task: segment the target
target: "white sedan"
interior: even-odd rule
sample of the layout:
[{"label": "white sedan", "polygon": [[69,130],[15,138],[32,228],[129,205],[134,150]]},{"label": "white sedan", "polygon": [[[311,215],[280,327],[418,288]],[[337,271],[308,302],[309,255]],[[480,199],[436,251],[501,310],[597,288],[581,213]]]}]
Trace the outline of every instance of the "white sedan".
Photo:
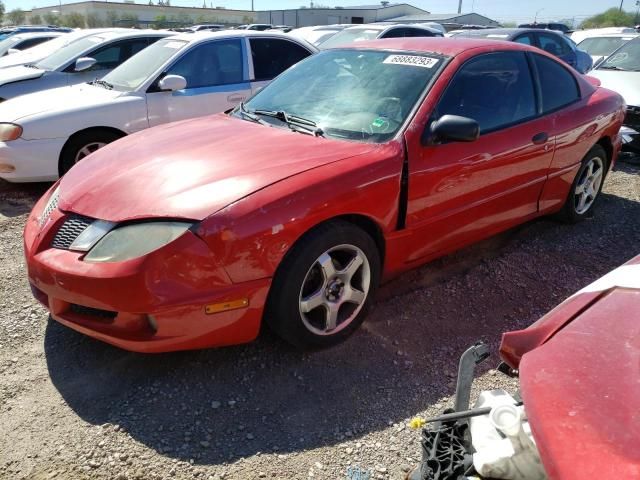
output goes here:
[{"label": "white sedan", "polygon": [[53,181],[87,155],[122,136],[150,127],[166,123],[224,111],[244,100],[292,65],[317,51],[314,46],[283,33],[234,30],[217,32],[201,32],[181,35],[160,40],[127,61],[102,79],[86,84],[60,88],[23,96],[0,104],[0,178],[13,182]]},{"label": "white sedan", "polygon": [[29,32],[12,35],[0,41],[0,57],[18,53],[24,50],[26,50],[66,34],[65,32],[49,31],[43,31],[41,32]]},{"label": "white sedan", "polygon": [[173,33],[148,30],[123,29],[118,31],[111,31],[86,37],[71,43],[35,64],[27,64],[0,70],[0,101],[35,92],[57,87],[83,83],[103,76],[135,54],[161,38],[167,37]]}]

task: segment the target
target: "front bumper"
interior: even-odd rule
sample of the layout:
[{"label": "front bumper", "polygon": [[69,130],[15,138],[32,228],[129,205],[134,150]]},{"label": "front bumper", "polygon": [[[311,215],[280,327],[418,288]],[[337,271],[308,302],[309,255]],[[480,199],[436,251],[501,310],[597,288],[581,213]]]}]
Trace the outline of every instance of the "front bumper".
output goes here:
[{"label": "front bumper", "polygon": [[[29,281],[35,297],[49,309],[52,317],[59,322],[84,334],[124,349],[139,352],[162,352],[213,347],[244,343],[255,339],[259,331],[263,308],[270,283],[270,278],[235,284],[230,281],[224,269],[217,264],[208,246],[192,232],[188,232],[169,244],[143,257],[123,262],[105,263],[90,263],[82,260],[83,253],[49,247],[51,240],[64,218],[62,213],[55,211],[42,229],[32,213],[25,228],[24,245]],[[236,301],[247,299],[246,306],[211,314],[206,314],[206,306]]]},{"label": "front bumper", "polygon": [[67,139],[63,138],[31,140],[19,139],[9,142],[0,142],[0,178],[10,182],[28,182],[53,181],[57,179],[59,175],[58,166],[60,153]]}]

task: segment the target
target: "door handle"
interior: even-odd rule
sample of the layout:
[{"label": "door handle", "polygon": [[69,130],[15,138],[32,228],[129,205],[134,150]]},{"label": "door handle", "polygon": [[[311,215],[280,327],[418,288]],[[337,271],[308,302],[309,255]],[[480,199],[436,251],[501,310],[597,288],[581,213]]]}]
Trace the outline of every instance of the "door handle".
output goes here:
[{"label": "door handle", "polygon": [[549,138],[549,136],[546,132],[542,132],[533,136],[532,140],[533,144],[537,145],[541,145],[547,142]]}]

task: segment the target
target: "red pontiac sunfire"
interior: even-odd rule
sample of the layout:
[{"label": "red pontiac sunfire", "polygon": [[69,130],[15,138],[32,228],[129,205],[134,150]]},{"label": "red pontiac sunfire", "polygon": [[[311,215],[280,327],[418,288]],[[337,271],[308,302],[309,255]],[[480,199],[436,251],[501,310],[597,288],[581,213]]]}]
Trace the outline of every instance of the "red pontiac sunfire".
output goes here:
[{"label": "red pontiac sunfire", "polygon": [[154,352],[228,345],[251,341],[257,336],[263,319],[286,340],[299,347],[327,346],[344,339],[361,324],[379,281],[540,215],[558,213],[571,222],[589,215],[620,146],[619,131],[625,108],[622,98],[541,51],[523,45],[485,40],[413,39],[362,42],[353,47],[325,51],[294,66],[229,115],[216,115],[149,129],[106,146],[78,164],[35,205],[23,233],[29,278],[35,296],[48,307],[54,319],[83,333],[128,350]]}]

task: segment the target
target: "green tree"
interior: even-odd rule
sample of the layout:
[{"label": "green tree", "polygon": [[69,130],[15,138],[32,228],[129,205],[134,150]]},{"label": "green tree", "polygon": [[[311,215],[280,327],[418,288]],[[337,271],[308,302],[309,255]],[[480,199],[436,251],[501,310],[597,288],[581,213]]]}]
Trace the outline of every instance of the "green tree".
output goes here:
[{"label": "green tree", "polygon": [[119,20],[119,16],[117,12],[112,10],[108,11],[107,10],[106,16],[107,20],[106,22],[106,26],[113,27],[117,26],[118,20]]},{"label": "green tree", "polygon": [[12,25],[19,25],[24,23],[26,18],[26,16],[25,12],[21,9],[18,8],[8,12],[7,16]]},{"label": "green tree", "polygon": [[5,11],[5,7],[4,2],[0,0],[0,22],[1,22],[4,16]]},{"label": "green tree", "polygon": [[43,15],[44,24],[49,25],[53,25],[57,24],[60,20],[59,16],[53,14],[53,13],[48,12]]},{"label": "green tree", "polygon": [[157,29],[162,29],[167,28],[168,25],[168,21],[166,15],[160,15],[156,16],[152,25],[152,28]]},{"label": "green tree", "polygon": [[33,25],[38,25],[42,24],[42,18],[37,14],[30,16],[30,23]]},{"label": "green tree", "polygon": [[97,14],[93,13],[88,13],[86,17],[86,23],[88,28],[94,28],[103,27],[104,25],[102,20]]},{"label": "green tree", "polygon": [[117,24],[122,27],[133,28],[137,26],[139,22],[139,21],[138,17],[134,14],[130,13],[126,13],[121,16],[119,23]]},{"label": "green tree", "polygon": [[602,13],[593,16],[584,20],[580,26],[582,28],[620,27],[625,26],[632,27],[634,24],[635,16],[634,14],[614,7],[609,9]]},{"label": "green tree", "polygon": [[60,21],[62,25],[67,27],[74,28],[85,28],[85,17],[81,14],[76,12],[72,12],[63,16]]}]

